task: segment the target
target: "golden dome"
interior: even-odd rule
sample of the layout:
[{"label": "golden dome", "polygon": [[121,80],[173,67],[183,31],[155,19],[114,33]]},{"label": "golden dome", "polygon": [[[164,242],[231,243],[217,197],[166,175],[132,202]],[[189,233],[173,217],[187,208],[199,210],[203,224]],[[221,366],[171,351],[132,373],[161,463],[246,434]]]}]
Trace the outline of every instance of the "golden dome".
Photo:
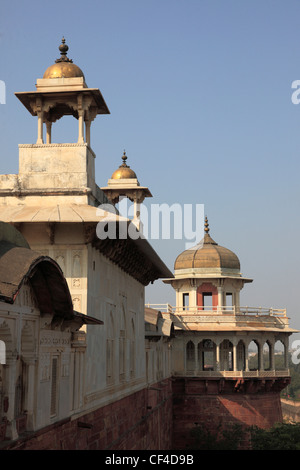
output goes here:
[{"label": "golden dome", "polygon": [[55,63],[49,67],[48,67],[43,76],[44,79],[55,78],[67,78],[82,77],[85,79],[84,75],[81,69],[75,64],[74,64],[72,60],[67,57],[68,46],[65,44],[65,40],[66,39],[62,38],[62,44],[58,47],[61,53],[61,57],[55,61]]},{"label": "golden dome", "polygon": [[82,71],[78,66],[74,64],[69,62],[65,63],[61,62],[62,63],[56,63],[49,67],[48,67],[43,76],[44,79],[51,78],[64,78],[83,77],[84,79],[84,75]]},{"label": "golden dome", "polygon": [[137,179],[137,175],[136,174],[126,163],[127,157],[125,152],[124,150],[122,158],[123,162],[117,170],[112,174],[111,179]]},{"label": "golden dome", "polygon": [[205,224],[205,235],[202,241],[197,245],[181,253],[175,261],[174,268],[176,270],[184,269],[219,268],[229,270],[240,271],[240,262],[237,256],[233,252],[226,248],[218,245],[211,237],[209,234],[208,222],[206,217]]}]

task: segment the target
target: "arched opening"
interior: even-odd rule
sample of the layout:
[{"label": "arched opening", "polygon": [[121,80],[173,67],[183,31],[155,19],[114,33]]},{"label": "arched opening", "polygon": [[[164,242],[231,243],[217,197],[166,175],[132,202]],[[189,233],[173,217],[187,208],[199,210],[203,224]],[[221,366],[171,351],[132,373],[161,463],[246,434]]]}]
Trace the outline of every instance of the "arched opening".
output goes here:
[{"label": "arched opening", "polygon": [[[66,115],[61,119],[57,120],[56,122],[51,124],[51,143],[77,143],[78,137],[78,121],[71,115]],[[44,131],[43,133],[45,137],[47,134],[47,124],[44,124]],[[48,140],[44,137],[44,144]]]},{"label": "arched opening", "polygon": [[274,356],[275,370],[285,370],[286,368],[285,358],[286,354],[285,346],[283,342],[284,341],[278,340],[275,342],[274,349]]},{"label": "arched opening", "polygon": [[237,366],[236,370],[243,371],[246,369],[246,356],[245,352],[246,352],[244,343],[241,339],[238,343],[237,348]]},{"label": "arched opening", "polygon": [[220,370],[224,371],[228,371],[233,370],[233,346],[231,342],[227,339],[224,339],[220,345]]},{"label": "arched opening", "polygon": [[200,359],[199,366],[200,370],[207,371],[213,371],[215,367],[216,347],[215,343],[211,340],[209,339],[205,339],[199,343],[198,346],[198,356]]},{"label": "arched opening", "polygon": [[249,367],[249,371],[250,370],[254,371],[259,370],[259,348],[258,344],[256,340],[252,340],[249,344],[248,349]]},{"label": "arched opening", "polygon": [[190,340],[186,345],[186,367],[187,371],[193,371],[195,368],[195,347],[194,343]]},{"label": "arched opening", "polygon": [[266,370],[271,370],[272,362],[272,346],[271,344],[268,340],[264,343],[263,348],[263,369]]}]

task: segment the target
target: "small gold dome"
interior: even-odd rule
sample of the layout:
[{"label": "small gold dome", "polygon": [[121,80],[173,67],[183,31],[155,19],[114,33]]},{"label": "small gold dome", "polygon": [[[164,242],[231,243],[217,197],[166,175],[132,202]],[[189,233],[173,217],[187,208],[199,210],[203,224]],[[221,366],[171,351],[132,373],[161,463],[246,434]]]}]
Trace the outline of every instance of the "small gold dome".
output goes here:
[{"label": "small gold dome", "polygon": [[221,268],[228,270],[240,271],[240,262],[235,253],[224,247],[220,246],[213,240],[209,234],[208,222],[206,217],[205,224],[205,235],[202,241],[194,247],[184,251],[175,259],[174,270],[185,269],[210,268]]},{"label": "small gold dome", "polygon": [[48,67],[43,76],[44,79],[53,78],[64,78],[83,77],[84,79],[84,75],[81,69],[76,65],[72,63],[68,62],[64,63],[65,62],[59,62],[61,63],[56,63],[49,67]]},{"label": "small gold dome", "polygon": [[65,38],[62,38],[62,43],[59,47],[60,53],[61,53],[61,57],[55,61],[55,63],[49,67],[48,67],[43,76],[44,79],[55,78],[67,78],[82,77],[85,79],[84,75],[81,69],[75,64],[74,64],[72,60],[67,57],[68,46],[65,43]]},{"label": "small gold dome", "polygon": [[112,174],[111,179],[136,179],[137,177],[136,173],[126,164],[127,157],[125,152],[124,150],[122,158],[123,162],[117,170]]}]

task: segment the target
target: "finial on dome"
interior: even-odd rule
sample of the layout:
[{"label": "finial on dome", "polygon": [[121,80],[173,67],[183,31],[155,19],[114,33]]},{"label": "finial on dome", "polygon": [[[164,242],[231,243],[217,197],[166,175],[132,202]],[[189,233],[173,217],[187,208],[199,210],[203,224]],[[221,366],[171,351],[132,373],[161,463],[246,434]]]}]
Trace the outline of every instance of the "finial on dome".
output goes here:
[{"label": "finial on dome", "polygon": [[125,150],[123,152],[122,158],[123,162],[119,167],[113,174],[111,177],[111,179],[120,179],[137,178],[136,174],[130,167],[126,162],[127,158],[127,156]]},{"label": "finial on dome", "polygon": [[127,156],[125,151],[124,149],[122,158],[123,162],[121,166],[124,167],[128,167],[127,163],[126,165]]},{"label": "finial on dome", "polygon": [[205,229],[204,229],[206,233],[207,234],[208,234],[210,229],[209,230],[209,226],[207,216],[205,218],[205,222],[204,226],[205,224]]},{"label": "finial on dome", "polygon": [[209,233],[210,229],[209,228],[208,219],[206,215],[204,226],[205,226],[204,230],[205,232],[203,240],[204,245],[205,244],[210,244],[217,245],[217,244],[211,237]]},{"label": "finial on dome", "polygon": [[65,39],[63,36],[62,40],[62,44],[59,46],[60,54],[61,52],[61,57],[55,61],[56,63],[63,62],[70,62],[72,63],[73,61],[67,57],[67,52],[69,49],[68,45],[66,44],[65,43]]}]

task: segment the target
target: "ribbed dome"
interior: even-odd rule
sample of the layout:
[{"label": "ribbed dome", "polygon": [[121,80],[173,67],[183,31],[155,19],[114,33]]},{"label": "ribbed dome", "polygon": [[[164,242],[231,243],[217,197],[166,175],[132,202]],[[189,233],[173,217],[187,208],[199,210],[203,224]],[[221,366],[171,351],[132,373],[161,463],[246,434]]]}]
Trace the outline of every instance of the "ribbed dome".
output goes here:
[{"label": "ribbed dome", "polygon": [[127,157],[125,152],[124,150],[122,158],[123,162],[117,170],[112,174],[111,179],[132,179],[132,178],[136,179],[137,177],[136,173],[126,164]]},{"label": "ribbed dome", "polygon": [[206,269],[219,268],[229,270],[240,271],[240,262],[237,256],[230,250],[224,247],[220,246],[213,240],[209,234],[207,219],[206,220],[206,232],[202,241],[194,247],[184,251],[177,258],[174,265],[174,270],[191,269]]}]

